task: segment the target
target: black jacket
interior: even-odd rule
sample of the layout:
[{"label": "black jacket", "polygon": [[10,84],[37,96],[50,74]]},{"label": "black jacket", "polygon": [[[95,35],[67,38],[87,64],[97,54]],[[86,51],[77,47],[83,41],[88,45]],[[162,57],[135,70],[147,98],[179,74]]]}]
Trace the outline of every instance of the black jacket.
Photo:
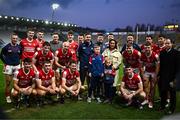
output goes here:
[{"label": "black jacket", "polygon": [[166,50],[165,50],[161,52],[159,57],[160,59],[160,65],[159,78],[160,76],[159,82],[160,88],[161,90],[166,89],[169,87],[169,83],[175,80],[178,70],[179,62],[179,51],[176,50],[172,48],[168,53]]}]

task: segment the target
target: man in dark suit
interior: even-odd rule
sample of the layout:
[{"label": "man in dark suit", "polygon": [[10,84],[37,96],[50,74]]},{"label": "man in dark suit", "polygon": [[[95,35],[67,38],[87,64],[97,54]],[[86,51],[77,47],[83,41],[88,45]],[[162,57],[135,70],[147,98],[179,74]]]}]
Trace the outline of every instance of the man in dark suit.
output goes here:
[{"label": "man in dark suit", "polygon": [[179,52],[173,48],[173,41],[170,39],[166,39],[165,42],[165,50],[161,52],[159,58],[160,56],[160,62],[159,81],[158,85],[159,85],[161,101],[161,106],[160,110],[164,110],[165,108],[167,96],[168,92],[169,92],[170,96],[170,106],[168,111],[166,111],[167,114],[171,114],[175,111],[176,103],[176,92],[175,81],[176,75],[178,71],[178,60]]}]

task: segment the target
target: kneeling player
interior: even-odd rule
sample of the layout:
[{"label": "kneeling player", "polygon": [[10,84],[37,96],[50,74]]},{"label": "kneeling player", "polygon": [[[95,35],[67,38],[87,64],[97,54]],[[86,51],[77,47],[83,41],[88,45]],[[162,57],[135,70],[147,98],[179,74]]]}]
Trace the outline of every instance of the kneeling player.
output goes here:
[{"label": "kneeling player", "polygon": [[39,101],[40,102],[41,100],[40,99],[41,98],[45,96],[45,95],[49,93],[50,95],[55,94],[59,91],[58,88],[56,88],[55,80],[54,71],[52,70],[51,63],[50,61],[45,61],[43,66],[42,70],[39,70],[39,79],[37,79],[37,92],[40,98],[39,99]]},{"label": "kneeling player", "polygon": [[24,98],[27,108],[29,105],[29,97],[31,94],[36,95],[37,93],[35,89],[34,90],[35,86],[35,80],[36,76],[34,70],[32,68],[31,63],[31,59],[29,58],[25,58],[23,61],[23,63],[24,67],[19,69],[20,70],[16,71],[13,79],[14,83],[14,88],[12,90],[12,95],[15,99],[15,100],[17,103],[16,107],[18,108],[19,107],[19,103],[21,102],[17,101],[18,100],[18,96],[21,95],[21,97],[24,96]]},{"label": "kneeling player", "polygon": [[67,91],[71,93],[71,95],[76,96],[78,95],[81,87],[81,84],[79,72],[77,70],[77,66],[75,61],[71,61],[70,64],[69,68],[65,69],[62,74],[62,88],[60,90],[61,94],[65,94]]},{"label": "kneeling player", "polygon": [[122,96],[124,99],[128,101],[127,105],[129,105],[134,101],[132,100],[136,100],[137,103],[138,101],[138,106],[141,107],[141,102],[144,100],[145,96],[146,96],[144,91],[143,90],[143,85],[141,79],[141,77],[137,74],[134,73],[132,68],[131,67],[127,65],[125,68],[125,75],[123,77],[120,90],[121,90]]}]

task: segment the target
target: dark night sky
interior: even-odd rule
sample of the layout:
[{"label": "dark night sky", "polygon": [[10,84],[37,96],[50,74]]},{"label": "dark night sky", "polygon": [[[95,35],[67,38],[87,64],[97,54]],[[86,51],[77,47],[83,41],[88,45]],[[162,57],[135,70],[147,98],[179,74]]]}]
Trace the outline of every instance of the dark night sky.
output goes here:
[{"label": "dark night sky", "polygon": [[50,20],[52,13],[51,3],[55,2],[60,4],[60,8],[57,10],[55,12],[54,20],[73,23],[85,27],[89,27],[102,29],[111,30],[117,27],[124,27],[128,25],[134,26],[137,23],[153,24],[158,25],[162,25],[166,22],[170,22],[174,21],[180,23],[180,0],[0,0],[0,14],[18,16],[23,17],[27,17],[39,19]]}]

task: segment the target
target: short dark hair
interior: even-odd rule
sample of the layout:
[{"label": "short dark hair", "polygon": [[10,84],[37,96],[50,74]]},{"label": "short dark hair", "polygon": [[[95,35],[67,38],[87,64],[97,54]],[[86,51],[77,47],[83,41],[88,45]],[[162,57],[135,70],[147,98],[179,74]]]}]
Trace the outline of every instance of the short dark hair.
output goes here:
[{"label": "short dark hair", "polygon": [[32,62],[32,59],[30,58],[26,58],[22,61],[25,63],[25,62],[30,63]]},{"label": "short dark hair", "polygon": [[59,33],[57,32],[53,32],[52,36],[53,35],[59,35]]},{"label": "short dark hair", "polygon": [[71,30],[67,32],[69,33],[67,34],[73,34],[75,33]]},{"label": "short dark hair", "polygon": [[76,61],[71,59],[70,61],[70,65],[73,64],[77,64],[77,62]]},{"label": "short dark hair", "polygon": [[126,64],[125,67],[126,68],[132,68],[130,64]]},{"label": "short dark hair", "polygon": [[161,37],[165,38],[167,37],[163,34],[159,34],[158,37],[159,39]]},{"label": "short dark hair", "polygon": [[33,28],[29,28],[28,27],[27,32],[31,31],[35,31],[35,29]]},{"label": "short dark hair", "polygon": [[176,42],[170,38],[166,38],[166,40],[171,40],[169,41],[173,44]]},{"label": "short dark hair", "polygon": [[147,46],[151,46],[151,44],[147,42],[143,45]]},{"label": "short dark hair", "polygon": [[87,31],[85,34],[85,37],[87,35],[91,35],[91,32]]},{"label": "short dark hair", "polygon": [[79,33],[79,36],[84,36],[84,34],[83,33]]},{"label": "short dark hair", "polygon": [[131,33],[130,33],[126,36],[130,36],[134,37],[135,36]]},{"label": "short dark hair", "polygon": [[43,44],[43,48],[45,46],[50,46],[50,43],[47,41],[46,40]]},{"label": "short dark hair", "polygon": [[46,60],[42,63],[45,64],[47,63],[48,64],[52,62],[50,60]]},{"label": "short dark hair", "polygon": [[108,35],[115,35],[113,33],[109,33]]},{"label": "short dark hair", "polygon": [[104,36],[104,34],[102,33],[98,33],[98,36]]},{"label": "short dark hair", "polygon": [[153,39],[152,35],[146,35],[146,38],[149,37],[152,39]]},{"label": "short dark hair", "polygon": [[11,35],[11,36],[16,35],[14,36],[18,36],[18,34],[13,32]]},{"label": "short dark hair", "polygon": [[40,29],[36,32],[39,32],[44,33],[44,30]]},{"label": "short dark hair", "polygon": [[94,44],[94,48],[100,47],[100,45],[96,44]]}]

